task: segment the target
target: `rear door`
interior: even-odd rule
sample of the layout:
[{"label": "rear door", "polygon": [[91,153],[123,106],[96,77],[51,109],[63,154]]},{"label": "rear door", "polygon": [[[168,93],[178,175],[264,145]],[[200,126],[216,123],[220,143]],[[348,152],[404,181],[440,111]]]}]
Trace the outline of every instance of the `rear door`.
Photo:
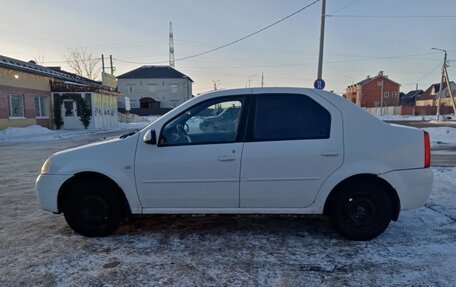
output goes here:
[{"label": "rear door", "polygon": [[320,187],[329,175],[339,168],[343,161],[343,136],[342,117],[340,111],[324,99],[317,95],[287,94],[272,93],[256,95],[249,120],[246,142],[243,149],[240,184],[240,206],[246,208],[296,208],[309,206],[313,201]]}]

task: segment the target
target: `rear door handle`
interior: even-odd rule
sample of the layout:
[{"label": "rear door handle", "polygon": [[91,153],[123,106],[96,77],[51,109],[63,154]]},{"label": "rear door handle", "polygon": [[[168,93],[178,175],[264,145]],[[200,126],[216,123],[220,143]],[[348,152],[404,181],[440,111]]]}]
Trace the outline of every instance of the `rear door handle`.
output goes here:
[{"label": "rear door handle", "polygon": [[228,161],[232,161],[236,160],[236,157],[232,156],[220,156],[218,159],[218,161],[224,161],[224,162]]},{"label": "rear door handle", "polygon": [[321,156],[330,157],[339,156],[339,152],[337,151],[325,151],[327,152],[323,152],[322,151]]}]

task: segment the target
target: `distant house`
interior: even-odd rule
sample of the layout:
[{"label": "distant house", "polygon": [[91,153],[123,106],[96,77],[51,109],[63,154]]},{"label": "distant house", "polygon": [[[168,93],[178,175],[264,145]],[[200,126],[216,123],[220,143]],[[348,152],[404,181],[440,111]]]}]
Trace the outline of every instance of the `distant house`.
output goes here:
[{"label": "distant house", "polygon": [[125,97],[128,97],[130,101],[130,107],[133,109],[147,109],[162,108],[171,109],[184,102],[192,97],[192,79],[189,77],[169,66],[143,66],[119,76],[118,77],[118,85],[121,96],[118,100],[118,104],[119,108],[125,108]]},{"label": "distant house", "polygon": [[[395,106],[399,105],[400,84],[392,80],[387,75],[383,75],[383,71],[380,71],[377,76],[373,77],[367,76],[367,78],[357,83],[347,87],[344,97],[359,106],[364,107],[379,107],[383,104],[384,107],[389,106]],[[383,100],[381,96],[382,84],[383,86]]]},{"label": "distant house", "polygon": [[[435,83],[430,86],[424,93],[417,97],[416,104],[418,106],[437,106],[437,99],[440,88],[440,83]],[[444,83],[442,93],[440,105],[445,106],[452,106],[452,102],[450,96],[449,90],[446,83]],[[450,86],[454,97],[456,97],[456,84],[454,81],[450,81]]]},{"label": "distant house", "polygon": [[[108,128],[117,125],[117,97],[119,96],[114,87],[108,87],[99,82],[94,81],[55,68],[44,67],[33,62],[26,62],[0,55],[0,129],[11,127],[20,127],[37,124],[49,128],[56,128],[56,117],[62,118],[62,128],[73,129],[85,128],[80,120],[81,110],[77,103],[83,103],[80,99],[84,99],[84,103],[88,106],[88,112],[91,119],[89,128],[98,129]],[[60,110],[60,117],[55,113]]]},{"label": "distant house", "polygon": [[400,95],[400,105],[410,106],[414,106],[415,104],[416,99],[425,91],[421,90],[414,90],[407,93],[406,94],[401,92]]}]

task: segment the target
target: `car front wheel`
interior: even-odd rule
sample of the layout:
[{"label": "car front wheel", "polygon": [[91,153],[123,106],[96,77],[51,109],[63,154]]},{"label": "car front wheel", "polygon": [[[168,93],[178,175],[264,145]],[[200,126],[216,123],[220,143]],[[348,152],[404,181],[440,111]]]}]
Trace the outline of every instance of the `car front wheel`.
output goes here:
[{"label": "car front wheel", "polygon": [[333,199],[330,217],[333,225],[340,235],[346,238],[359,241],[370,240],[381,234],[388,226],[391,220],[392,214],[392,206],[391,201],[387,193],[379,186],[363,182],[363,183],[350,184],[338,192]]},{"label": "car front wheel", "polygon": [[71,186],[64,197],[63,206],[63,210],[64,216],[68,224],[75,232],[88,237],[96,237],[109,235],[114,232],[124,217],[124,213],[122,207],[123,205],[120,197],[116,191],[112,186],[101,181],[91,180],[86,180],[77,182]]}]

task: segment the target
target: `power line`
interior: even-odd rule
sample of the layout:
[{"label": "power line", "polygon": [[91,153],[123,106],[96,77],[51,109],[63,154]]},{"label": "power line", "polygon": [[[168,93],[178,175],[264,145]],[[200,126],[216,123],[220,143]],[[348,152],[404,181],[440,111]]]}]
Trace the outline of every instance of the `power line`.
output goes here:
[{"label": "power line", "polygon": [[[331,14],[335,14],[347,8],[357,2],[359,0],[353,0],[353,1],[339,9],[331,13]],[[330,15],[325,15],[328,16]]]},{"label": "power line", "polygon": [[442,66],[441,65],[440,62],[438,65],[433,68],[423,76],[418,79],[415,81],[414,82],[405,84],[405,86],[413,85],[414,84],[421,81],[422,80],[427,77],[432,73],[438,68]]},{"label": "power line", "polygon": [[316,0],[311,3],[300,9],[277,21],[252,33],[249,34],[239,39],[230,42],[215,48],[196,54],[178,59],[176,60],[184,60],[196,57],[213,52],[220,49],[227,47],[234,44],[251,37],[268,29],[280,23],[305,10],[320,1],[321,0]]},{"label": "power line", "polygon": [[[316,0],[311,3],[296,11],[276,21],[271,24],[264,27],[254,32],[235,40],[214,48],[192,55],[176,59],[174,60],[176,61],[180,61],[189,59],[201,56],[221,49],[232,45],[251,37],[264,31],[284,21],[305,10],[320,1],[321,0]],[[144,64],[142,63],[134,62],[121,60],[119,59],[115,59],[121,62],[137,64]],[[160,62],[149,63],[152,64],[160,64],[168,62],[166,61],[158,61]]]},{"label": "power line", "polygon": [[348,18],[456,18],[456,15],[340,15],[328,14],[325,16],[329,17]]}]

